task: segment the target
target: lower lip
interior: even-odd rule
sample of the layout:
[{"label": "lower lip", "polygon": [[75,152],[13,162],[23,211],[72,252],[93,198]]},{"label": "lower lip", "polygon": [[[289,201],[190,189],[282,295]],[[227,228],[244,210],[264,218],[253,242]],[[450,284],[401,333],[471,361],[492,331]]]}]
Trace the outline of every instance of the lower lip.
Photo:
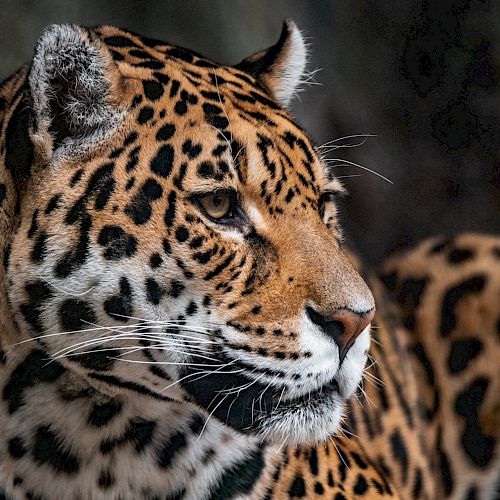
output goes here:
[{"label": "lower lip", "polygon": [[[302,396],[284,400],[282,400],[282,403],[288,405],[298,403],[308,402],[314,399],[318,399],[322,397],[326,396],[332,393],[340,394],[340,390],[338,384],[336,380],[332,380],[318,389],[314,391]],[[277,404],[279,399],[280,398],[276,397],[273,402]]]}]

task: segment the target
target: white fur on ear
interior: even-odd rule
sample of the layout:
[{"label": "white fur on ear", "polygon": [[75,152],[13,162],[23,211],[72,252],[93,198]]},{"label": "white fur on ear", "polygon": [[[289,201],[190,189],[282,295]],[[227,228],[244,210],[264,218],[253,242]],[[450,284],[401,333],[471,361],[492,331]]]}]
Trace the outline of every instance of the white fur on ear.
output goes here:
[{"label": "white fur on ear", "polygon": [[274,71],[276,72],[274,77],[275,81],[273,92],[277,100],[286,107],[289,103],[299,88],[303,78],[307,62],[307,48],[302,34],[295,23],[292,21],[288,21],[288,41],[282,50],[287,52],[282,55],[279,66]]},{"label": "white fur on ear", "polygon": [[241,61],[236,67],[252,75],[264,85],[281,105],[287,107],[303,81],[308,57],[307,45],[301,32],[294,21],[288,20],[284,22],[280,38],[274,46],[259,52]]},{"label": "white fur on ear", "polygon": [[111,105],[112,86],[110,72],[114,69],[114,64],[107,48],[87,29],[73,25],[52,25],[44,29],[36,45],[29,77],[31,99],[37,120],[37,129],[49,131],[57,145],[66,137],[83,137],[101,133],[116,121],[116,112]]}]

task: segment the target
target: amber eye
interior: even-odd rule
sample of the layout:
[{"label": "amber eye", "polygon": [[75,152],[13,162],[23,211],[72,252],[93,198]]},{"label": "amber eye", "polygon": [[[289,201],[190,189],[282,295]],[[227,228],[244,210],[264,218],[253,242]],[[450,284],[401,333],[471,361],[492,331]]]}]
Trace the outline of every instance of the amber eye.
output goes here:
[{"label": "amber eye", "polygon": [[198,198],[199,203],[208,216],[215,220],[226,219],[234,215],[233,198],[234,198],[230,192],[218,192],[210,194]]}]

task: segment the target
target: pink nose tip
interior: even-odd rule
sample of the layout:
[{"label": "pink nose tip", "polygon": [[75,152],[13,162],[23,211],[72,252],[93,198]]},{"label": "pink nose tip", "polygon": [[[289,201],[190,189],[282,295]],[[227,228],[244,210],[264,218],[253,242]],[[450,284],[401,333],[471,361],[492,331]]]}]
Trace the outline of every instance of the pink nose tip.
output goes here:
[{"label": "pink nose tip", "polygon": [[363,313],[359,313],[346,309],[339,309],[330,317],[330,321],[339,323],[339,333],[333,337],[339,348],[341,361],[343,360],[349,349],[357,338],[373,320],[375,313],[375,308]]},{"label": "pink nose tip", "polygon": [[349,349],[360,334],[371,322],[374,318],[375,312],[375,308],[362,312],[356,312],[352,310],[343,308],[337,310],[333,313],[328,315],[321,315],[308,306],[307,313],[313,323],[317,325],[329,336],[334,340],[339,349],[339,358],[341,363]]}]

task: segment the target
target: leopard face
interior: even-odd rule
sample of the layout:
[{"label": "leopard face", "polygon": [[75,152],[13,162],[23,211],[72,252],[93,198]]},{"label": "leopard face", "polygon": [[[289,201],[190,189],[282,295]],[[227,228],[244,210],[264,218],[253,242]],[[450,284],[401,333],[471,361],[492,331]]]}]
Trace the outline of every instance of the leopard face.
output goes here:
[{"label": "leopard face", "polygon": [[361,379],[369,345],[369,325],[375,308],[372,295],[343,252],[333,196],[343,188],[320,161],[311,141],[284,109],[301,78],[305,62],[304,42],[294,23],[288,23],[277,46],[246,59],[236,67],[220,66],[196,54],[108,26],[89,30],[68,26],[50,27],[41,37],[26,83],[13,102],[13,113],[22,113],[28,101],[33,111],[27,121],[26,146],[34,159],[28,180],[18,176],[23,194],[19,218],[8,261],[8,297],[26,341],[37,342],[51,360],[73,370],[102,392],[139,391],[159,400],[195,406],[237,431],[278,441],[309,442],[324,439],[337,429],[345,400],[353,394]]}]

